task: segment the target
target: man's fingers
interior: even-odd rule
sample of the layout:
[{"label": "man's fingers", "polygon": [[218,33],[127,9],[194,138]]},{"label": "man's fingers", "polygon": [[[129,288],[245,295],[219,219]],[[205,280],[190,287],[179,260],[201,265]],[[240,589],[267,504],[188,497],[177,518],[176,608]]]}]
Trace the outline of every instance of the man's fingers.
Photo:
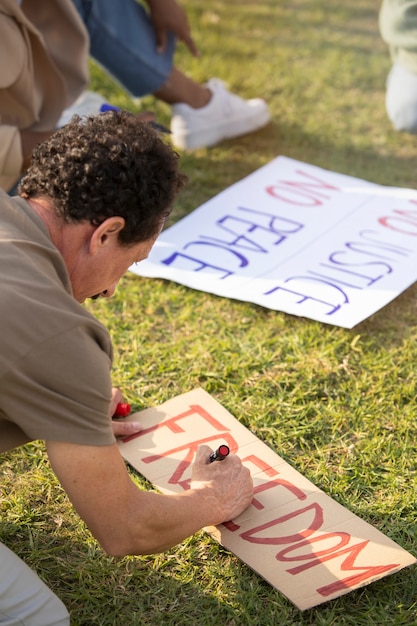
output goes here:
[{"label": "man's fingers", "polygon": [[201,444],[197,449],[195,459],[195,464],[200,465],[204,465],[208,463],[209,461],[209,457],[212,452],[212,449],[208,446],[204,444]]},{"label": "man's fingers", "polygon": [[142,427],[140,423],[136,422],[130,422],[114,421],[113,419],[112,424],[113,434],[117,437],[122,437],[131,435],[141,431]]},{"label": "man's fingers", "polygon": [[123,402],[123,396],[121,392],[118,388],[114,387],[112,389],[112,395],[109,409],[109,413],[111,417],[113,416],[119,403]]}]

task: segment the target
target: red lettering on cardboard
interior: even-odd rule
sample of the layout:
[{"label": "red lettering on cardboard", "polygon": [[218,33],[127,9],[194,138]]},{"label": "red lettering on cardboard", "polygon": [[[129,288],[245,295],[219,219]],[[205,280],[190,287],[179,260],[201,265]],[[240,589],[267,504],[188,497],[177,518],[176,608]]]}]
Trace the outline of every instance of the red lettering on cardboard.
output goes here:
[{"label": "red lettering on cardboard", "polygon": [[[331,532],[299,542],[296,545],[292,545],[282,550],[276,554],[276,559],[282,562],[297,561],[310,561],[286,571],[295,575],[326,560],[326,559],[317,558],[331,554],[336,550],[348,544],[351,539],[351,535],[348,533],[343,531],[341,532]],[[338,543],[330,547],[316,552],[310,550],[313,543],[320,541],[327,541],[334,538],[338,539]],[[292,552],[300,550],[304,547],[308,547],[310,551],[304,554],[297,554],[296,556],[288,557],[287,555]]]},{"label": "red lettering on cardboard", "polygon": [[230,429],[226,427],[217,420],[207,411],[201,405],[190,405],[190,409],[153,426],[142,430],[137,433],[131,435],[120,439],[122,443],[126,443],[129,441],[165,427],[169,428],[173,433],[181,433],[186,431],[176,422],[182,419],[196,414],[204,419],[219,432]]},{"label": "red lettering on cardboard", "polygon": [[[217,432],[216,434],[199,440],[191,442],[175,448],[168,450],[163,453],[157,454],[141,458],[142,462],[149,464],[186,450],[186,455],[184,459],[180,461],[167,483],[171,484],[178,484],[185,490],[189,489],[191,479],[182,480],[182,477],[191,464],[196,452],[197,448],[200,444],[206,444],[211,441],[219,439],[219,435]],[[228,432],[223,432],[222,435],[223,440],[227,443],[231,451],[237,450],[237,444],[235,439]]]},{"label": "red lettering on cardboard", "polygon": [[[293,561],[308,560],[308,562],[293,568],[287,570],[288,573],[295,575],[317,565],[321,565],[328,560],[336,558],[346,554],[348,555],[341,564],[340,571],[355,571],[360,572],[336,581],[315,590],[321,595],[325,597],[341,591],[361,584],[370,578],[374,578],[384,573],[397,568],[400,564],[396,563],[392,563],[384,565],[360,565],[355,566],[355,560],[369,542],[369,539],[340,550],[339,548],[346,545],[351,539],[351,534],[343,532],[336,532],[334,533],[328,533],[305,541],[299,542],[296,546],[292,546],[281,551],[276,556],[277,560],[282,561]],[[291,551],[306,546],[310,546],[315,542],[329,539],[332,537],[339,537],[339,543],[333,547],[313,553],[308,553],[289,558],[285,556]]]},{"label": "red lettering on cardboard", "polygon": [[351,553],[341,565],[341,571],[350,571],[355,570],[361,572],[319,588],[316,591],[325,597],[363,583],[370,578],[374,578],[392,570],[396,569],[401,565],[398,563],[393,563],[385,565],[373,566],[358,566],[354,567],[355,560],[360,551],[364,548],[368,541],[366,541],[346,549],[340,553]]},{"label": "red lettering on cardboard", "polygon": [[[284,487],[292,493],[300,500],[305,500],[307,497],[307,495],[290,482],[284,479],[275,479],[270,481],[263,483],[254,487],[254,495],[275,487]],[[223,524],[227,529],[233,532],[237,531],[241,526],[231,521]],[[265,508],[265,507],[259,500],[254,497],[251,503],[256,509],[261,510]],[[274,468],[270,468],[271,470]]]},{"label": "red lettering on cardboard", "polygon": [[[308,496],[293,484],[286,480],[281,478],[278,478],[261,484],[254,487],[254,494],[260,493],[269,489],[276,487],[284,487],[287,489],[300,500],[305,500]],[[266,474],[272,477],[279,475],[279,472],[273,468],[268,464],[258,457],[254,455],[249,455],[241,459],[243,463],[250,462],[258,467]],[[241,526],[232,521],[230,521],[222,524],[230,531],[235,532],[240,529]],[[256,509],[261,510],[266,507],[257,499],[253,498],[251,503]]]},{"label": "red lettering on cardboard", "polygon": [[[301,500],[306,499],[306,494],[293,484],[286,480],[281,478],[273,478],[275,479],[256,486],[254,489],[254,495],[277,486],[281,486],[286,488],[296,497]],[[255,455],[249,455],[241,459],[243,463],[251,463],[256,466],[267,475],[271,477],[275,477],[281,474],[260,458]],[[263,509],[264,507],[258,500],[254,498],[251,503],[259,510]]]},{"label": "red lettering on cardboard", "polygon": [[[241,534],[242,539],[251,543],[277,545],[298,542],[309,536],[321,527],[323,523],[323,509],[317,502],[312,504],[265,523],[242,533]],[[311,511],[313,513],[313,517],[308,527],[292,535],[282,536],[256,537],[255,535],[262,532],[267,529],[276,526]]]},{"label": "red lettering on cardboard", "polygon": [[[261,484],[254,487],[254,494],[257,494],[269,489],[276,487],[283,487],[287,489],[296,497],[300,500],[305,500],[307,497],[307,495],[294,485],[285,479],[278,478]],[[255,498],[253,498],[252,503],[258,510],[264,509],[264,505]]]}]

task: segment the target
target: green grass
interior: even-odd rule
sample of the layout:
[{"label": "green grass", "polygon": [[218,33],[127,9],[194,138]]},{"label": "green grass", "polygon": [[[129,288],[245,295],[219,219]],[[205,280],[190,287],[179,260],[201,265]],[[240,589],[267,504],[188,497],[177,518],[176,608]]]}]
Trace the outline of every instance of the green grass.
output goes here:
[{"label": "green grass", "polygon": [[[115,343],[114,379],[136,410],[152,406],[201,385],[256,435],[325,492],[417,556],[417,423],[416,419],[417,287],[413,286],[383,310],[350,331],[202,293],[166,281],[141,278],[127,274],[113,299],[87,305],[109,328]],[[182,164],[191,181],[173,213],[173,222],[279,154],[386,185],[416,187],[417,138],[392,131],[384,110],[384,82],[389,66],[388,52],[377,30],[377,4],[371,0],[358,0],[350,5],[313,0],[288,2],[244,0],[215,1],[183,0],[203,56],[194,60],[180,44],[176,64],[201,81],[214,75],[227,81],[233,90],[245,96],[263,95],[270,104],[274,123],[256,134],[183,156]],[[70,506],[50,469],[42,443],[34,443],[0,457],[3,488],[1,536],[59,595],[71,611],[73,626],[106,625],[263,626],[372,626],[417,624],[417,567],[411,567],[303,614],[241,562],[202,532],[163,555],[115,559],[105,556]],[[169,123],[169,109],[149,96],[138,105],[93,65],[92,85],[115,103],[133,110],[155,109],[161,122]],[[132,473],[140,488],[152,488],[143,478]]]}]

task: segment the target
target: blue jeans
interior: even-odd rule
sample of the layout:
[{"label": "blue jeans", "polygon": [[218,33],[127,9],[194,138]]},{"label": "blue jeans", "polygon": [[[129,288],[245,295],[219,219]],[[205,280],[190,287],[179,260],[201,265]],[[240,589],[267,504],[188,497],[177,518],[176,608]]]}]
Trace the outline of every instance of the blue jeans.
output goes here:
[{"label": "blue jeans", "polygon": [[396,130],[403,131],[410,133],[417,133],[417,75],[403,66],[398,64],[394,64],[388,76],[387,82],[386,99],[386,108],[388,116]]},{"label": "blue jeans", "polygon": [[135,0],[72,0],[80,15],[88,31],[90,38],[90,54],[98,63],[134,96],[138,97],[153,93],[165,83],[172,69],[176,42],[175,35],[169,34],[167,50],[163,53],[156,52],[156,39],[152,24],[145,9]]}]

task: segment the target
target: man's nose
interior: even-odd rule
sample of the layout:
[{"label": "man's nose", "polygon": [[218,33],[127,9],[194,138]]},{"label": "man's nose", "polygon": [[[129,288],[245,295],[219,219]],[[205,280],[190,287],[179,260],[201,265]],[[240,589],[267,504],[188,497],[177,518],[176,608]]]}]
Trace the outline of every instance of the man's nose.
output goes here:
[{"label": "man's nose", "polygon": [[113,295],[116,289],[117,283],[114,283],[114,284],[99,294],[103,297],[109,298],[110,297]]}]

